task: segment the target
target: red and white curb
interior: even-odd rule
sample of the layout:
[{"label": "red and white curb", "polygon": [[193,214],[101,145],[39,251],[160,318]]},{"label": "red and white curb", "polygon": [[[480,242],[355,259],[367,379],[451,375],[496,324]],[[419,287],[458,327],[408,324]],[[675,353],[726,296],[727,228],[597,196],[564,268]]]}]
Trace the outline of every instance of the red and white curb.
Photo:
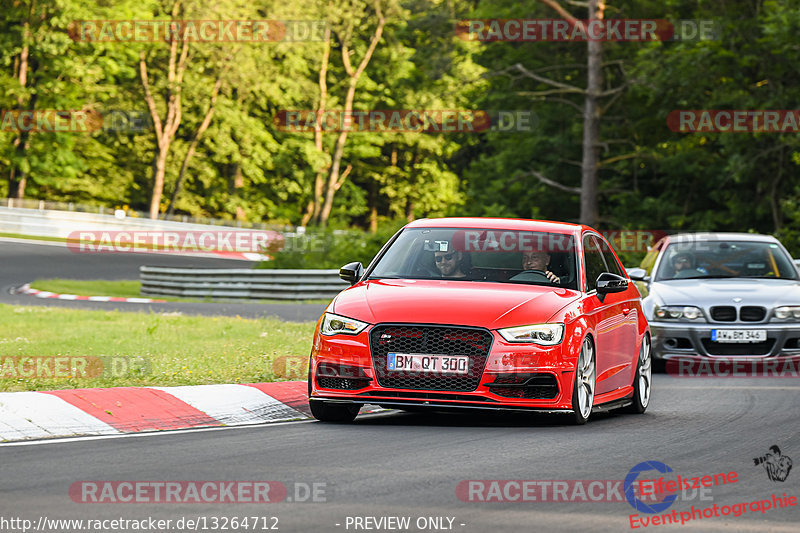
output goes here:
[{"label": "red and white curb", "polygon": [[203,427],[233,426],[306,419],[311,416],[307,400],[307,383],[303,381],[268,383],[207,385],[168,387],[131,387],[63,390],[40,392],[0,392],[0,440],[5,442],[62,437],[118,434]]},{"label": "red and white curb", "polygon": [[108,302],[148,303],[163,303],[167,300],[144,298],[134,298],[103,296],[85,296],[70,294],[62,294],[39,290],[31,288],[29,284],[26,284],[13,291],[18,294],[26,294],[41,298],[68,300]]}]

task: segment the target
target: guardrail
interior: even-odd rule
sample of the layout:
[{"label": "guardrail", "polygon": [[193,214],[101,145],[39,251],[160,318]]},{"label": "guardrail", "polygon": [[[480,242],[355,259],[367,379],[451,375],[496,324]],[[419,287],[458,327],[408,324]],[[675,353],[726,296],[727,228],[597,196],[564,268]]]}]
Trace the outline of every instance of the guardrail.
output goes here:
[{"label": "guardrail", "polygon": [[73,232],[84,231],[188,231],[192,230],[203,231],[233,231],[245,229],[235,225],[235,221],[230,221],[230,226],[196,224],[144,218],[120,217],[110,214],[31,209],[0,206],[0,232],[15,233],[26,235],[68,238]]},{"label": "guardrail", "polygon": [[320,299],[331,299],[350,285],[340,279],[336,269],[322,270],[238,269],[177,268],[152,266],[140,266],[141,294],[151,295],[194,297],[295,300]]}]

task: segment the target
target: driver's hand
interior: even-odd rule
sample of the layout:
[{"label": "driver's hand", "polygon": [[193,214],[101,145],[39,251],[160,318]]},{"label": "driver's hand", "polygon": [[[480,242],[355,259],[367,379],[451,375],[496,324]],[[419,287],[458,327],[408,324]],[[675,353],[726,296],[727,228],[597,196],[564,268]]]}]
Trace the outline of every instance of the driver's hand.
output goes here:
[{"label": "driver's hand", "polygon": [[547,279],[553,283],[560,284],[560,278],[550,271],[545,272]]}]

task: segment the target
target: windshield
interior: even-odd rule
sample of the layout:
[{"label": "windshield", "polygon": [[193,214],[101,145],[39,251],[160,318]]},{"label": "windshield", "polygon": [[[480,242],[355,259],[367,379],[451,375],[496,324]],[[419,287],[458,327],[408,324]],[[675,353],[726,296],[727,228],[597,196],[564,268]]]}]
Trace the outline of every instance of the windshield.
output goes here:
[{"label": "windshield", "polygon": [[797,272],[791,259],[777,244],[768,242],[728,241],[701,241],[671,243],[665,251],[657,272],[656,280],[715,278],[748,278],[797,279]]},{"label": "windshield", "polygon": [[577,268],[575,240],[571,235],[554,233],[508,230],[492,230],[469,228],[411,228],[402,232],[372,270],[369,278],[448,279],[477,282],[511,283],[562,287],[577,290]]}]

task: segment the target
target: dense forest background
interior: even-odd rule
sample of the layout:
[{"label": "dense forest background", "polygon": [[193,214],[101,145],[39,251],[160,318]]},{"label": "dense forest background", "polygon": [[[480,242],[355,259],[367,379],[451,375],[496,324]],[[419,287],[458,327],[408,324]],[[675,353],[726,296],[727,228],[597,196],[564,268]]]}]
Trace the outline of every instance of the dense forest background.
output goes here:
[{"label": "dense forest background", "polygon": [[[408,219],[445,215],[518,217],[579,221],[584,119],[589,54],[586,42],[482,42],[460,39],[455,30],[460,19],[560,18],[559,7],[579,18],[589,18],[584,3],[528,0],[303,0],[254,2],[246,0],[0,0],[0,110],[82,110],[108,117],[119,109],[146,118],[134,128],[109,128],[82,133],[0,131],[0,197],[69,201],[142,211],[335,228],[355,227],[374,232],[390,231]],[[720,0],[694,2],[677,0],[610,0],[604,4],[604,18],[653,19],[713,19],[720,29],[718,39],[669,42],[603,42],[600,70],[602,92],[598,93],[596,225],[601,228],[756,231],[779,235],[794,254],[800,253],[800,138],[794,133],[678,133],[667,128],[667,116],[675,109],[795,109],[800,98],[800,3],[792,1]],[[305,42],[85,42],[71,39],[70,23],[77,20],[143,20],[152,19],[323,20],[330,30],[321,39]],[[428,109],[523,110],[535,117],[530,131],[432,132],[289,132],[275,125],[280,110],[345,110],[349,105],[356,110]]]}]

